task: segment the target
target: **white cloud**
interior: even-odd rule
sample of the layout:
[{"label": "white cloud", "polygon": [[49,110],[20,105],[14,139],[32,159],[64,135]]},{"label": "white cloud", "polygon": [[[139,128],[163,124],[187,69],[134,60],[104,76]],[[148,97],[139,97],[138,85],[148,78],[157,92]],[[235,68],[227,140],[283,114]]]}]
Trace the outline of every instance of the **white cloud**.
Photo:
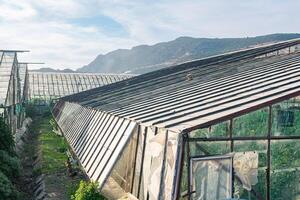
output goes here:
[{"label": "white cloud", "polygon": [[[46,63],[45,67],[64,68],[77,68],[89,63],[100,53],[104,53],[119,48],[128,48],[140,44],[150,44],[173,39],[180,36],[209,37],[231,37],[250,36],[278,32],[300,32],[297,20],[300,15],[298,11],[300,2],[295,0],[280,1],[276,0],[254,0],[250,1],[236,0],[229,1],[223,0],[184,0],[180,1],[170,0],[153,1],[147,0],[63,0],[59,1],[49,0],[0,0],[0,33],[1,49],[30,49],[31,53],[21,54],[19,58],[25,61],[40,61]],[[127,34],[115,36],[97,25],[88,25],[72,24],[69,20],[85,17],[92,17],[99,14],[106,16],[121,24]]]},{"label": "white cloud", "polygon": [[13,1],[5,0],[1,2],[0,7],[1,12],[0,13],[0,17],[2,20],[13,21],[20,21],[29,18],[33,17],[37,14],[35,10],[33,9],[31,5],[23,1]]},{"label": "white cloud", "polygon": [[126,25],[132,37],[142,40],[159,41],[162,39],[169,39],[183,35],[199,37],[241,37],[278,32],[297,32],[300,28],[297,24],[296,20],[299,16],[298,8],[300,7],[300,1],[294,0],[281,1],[277,0],[253,0],[249,1],[243,0],[188,0],[176,1],[172,0],[154,1],[141,0],[129,1],[110,1],[110,3],[100,0],[98,4],[105,5],[102,11],[121,23]]}]

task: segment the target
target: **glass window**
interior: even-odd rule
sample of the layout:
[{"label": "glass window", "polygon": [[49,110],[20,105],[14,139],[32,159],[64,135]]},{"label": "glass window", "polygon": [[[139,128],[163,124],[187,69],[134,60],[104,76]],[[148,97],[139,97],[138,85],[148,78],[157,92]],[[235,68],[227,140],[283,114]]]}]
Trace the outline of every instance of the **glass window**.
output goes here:
[{"label": "glass window", "polygon": [[248,113],[244,115],[233,119],[233,137],[236,136],[266,136],[268,132],[268,122],[269,110],[268,108],[264,108],[253,112]]},{"label": "glass window", "polygon": [[271,144],[271,200],[281,200],[285,199],[294,200],[298,200],[300,196],[300,189],[299,185],[300,175],[299,169],[300,169],[300,140],[287,140],[281,141],[272,141]]},{"label": "glass window", "polygon": [[232,192],[232,157],[228,156],[219,156],[215,157],[195,158],[191,158],[191,177],[192,199],[196,200],[203,199],[207,199],[222,200],[226,199],[231,198]]},{"label": "glass window", "polygon": [[215,141],[213,142],[190,142],[190,155],[193,156],[197,156],[214,155],[221,155],[226,154],[230,152],[230,142],[224,141]]},{"label": "glass window", "polygon": [[202,138],[219,137],[225,137],[229,136],[229,121],[224,121],[226,122],[219,123],[211,126],[207,128],[198,129],[194,131],[191,132],[189,136],[193,138]]},{"label": "glass window", "polygon": [[257,199],[257,197],[265,199],[266,193],[266,177],[267,155],[267,140],[259,141],[248,141],[235,141],[233,149],[235,153],[245,153],[246,156],[248,152],[253,152],[258,154],[258,168],[250,169],[253,163],[249,163],[249,160],[245,159],[246,166],[244,162],[243,168],[247,169],[249,168],[248,172],[250,172],[245,176],[247,180],[251,182],[256,184],[250,184],[251,189],[253,189],[256,193],[251,192],[244,187],[242,181],[235,177],[234,192],[235,190],[235,198],[248,199]]},{"label": "glass window", "polygon": [[274,136],[287,135],[300,135],[300,99],[298,96],[297,98],[293,98],[274,105],[272,107],[272,133]]}]

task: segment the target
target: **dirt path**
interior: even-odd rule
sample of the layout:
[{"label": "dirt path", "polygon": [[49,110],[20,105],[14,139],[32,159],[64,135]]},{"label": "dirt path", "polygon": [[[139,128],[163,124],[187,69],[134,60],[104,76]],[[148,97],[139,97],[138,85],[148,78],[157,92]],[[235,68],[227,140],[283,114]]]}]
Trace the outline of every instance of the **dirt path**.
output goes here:
[{"label": "dirt path", "polygon": [[23,147],[23,151],[20,152],[19,155],[21,161],[22,167],[21,176],[18,181],[17,184],[19,190],[22,194],[22,198],[25,200],[29,200],[33,199],[33,192],[35,176],[34,171],[34,164],[38,157],[37,149],[38,145],[37,136],[36,134],[32,132],[28,132],[27,134],[23,136],[23,143],[24,141]]},{"label": "dirt path", "polygon": [[[45,116],[34,119],[29,132],[24,138],[23,150],[20,154],[23,168],[22,175],[18,181],[19,183],[18,189],[24,194],[22,199],[27,200],[34,199],[34,196],[44,197],[40,199],[55,200],[70,200],[70,194],[74,192],[79,184],[80,180],[86,179],[79,169],[76,167],[77,175],[72,177],[68,177],[67,168],[65,164],[67,157],[68,146],[63,137],[57,135],[52,131],[52,127],[49,121],[51,120],[51,116]],[[42,192],[37,190],[37,188],[42,188]]]}]

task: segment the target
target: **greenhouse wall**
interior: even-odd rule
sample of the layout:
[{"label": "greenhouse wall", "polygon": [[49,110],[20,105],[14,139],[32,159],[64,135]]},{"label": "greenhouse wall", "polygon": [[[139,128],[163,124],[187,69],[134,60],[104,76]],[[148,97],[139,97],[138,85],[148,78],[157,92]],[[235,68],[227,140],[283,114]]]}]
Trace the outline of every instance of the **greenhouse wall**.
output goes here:
[{"label": "greenhouse wall", "polygon": [[86,173],[90,179],[99,183],[100,189],[103,194],[111,199],[117,199],[130,194],[141,200],[146,199],[154,200],[159,199],[174,199],[175,172],[177,159],[179,133],[175,133],[167,130],[143,126],[130,121],[91,109],[82,107],[80,105],[66,102],[66,103],[58,102],[53,111],[54,116],[61,130],[68,141],[79,160]]},{"label": "greenhouse wall", "polygon": [[109,177],[106,181],[101,191],[110,199],[117,199],[125,196],[129,193],[137,198],[141,200],[174,199],[173,193],[175,182],[174,184],[175,170],[177,158],[177,151],[179,134],[163,130],[149,128],[141,125],[132,135],[124,150],[121,154]]},{"label": "greenhouse wall", "polygon": [[12,133],[15,134],[18,128],[20,128],[24,119],[24,111],[22,98],[23,86],[23,81],[21,75],[24,75],[20,69],[20,65],[18,63],[17,57],[17,53],[12,51],[2,51],[0,55],[1,56],[0,71],[0,106],[2,110],[1,114],[6,120],[10,128]]},{"label": "greenhouse wall", "polygon": [[[232,197],[244,199],[263,199],[280,200],[285,199],[294,200],[298,200],[300,196],[299,179],[300,175],[299,171],[300,167],[300,98],[297,96],[246,114],[212,125],[208,127],[195,130],[187,134],[184,164],[182,170],[181,186],[180,193],[181,199],[197,199],[197,194],[202,193],[209,194],[212,190],[208,190],[211,183],[205,179],[197,179],[203,181],[196,183],[189,179],[189,160],[193,157],[203,157],[231,155],[233,159],[233,168],[234,172],[232,186]],[[211,176],[211,173],[206,172],[205,177]],[[196,191],[193,184],[197,184]],[[216,186],[214,192],[218,191]],[[191,195],[185,195],[190,193]]]}]

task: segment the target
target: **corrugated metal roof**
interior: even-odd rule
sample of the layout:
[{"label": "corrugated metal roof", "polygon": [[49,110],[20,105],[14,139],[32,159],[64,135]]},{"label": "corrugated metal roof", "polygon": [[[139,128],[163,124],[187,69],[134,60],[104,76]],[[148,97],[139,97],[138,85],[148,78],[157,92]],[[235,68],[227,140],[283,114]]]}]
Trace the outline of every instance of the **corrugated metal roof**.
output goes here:
[{"label": "corrugated metal roof", "polygon": [[75,102],[83,106],[89,107],[151,126],[163,127],[178,132],[208,124],[219,119],[241,112],[245,110],[259,106],[283,97],[295,94],[300,92],[300,53],[295,53],[261,58],[261,55],[279,50],[299,44],[300,40],[290,40],[292,41],[283,42],[272,45],[235,52],[200,60],[194,61],[132,78],[124,81],[63,98],[64,101]]},{"label": "corrugated metal roof", "polygon": [[119,81],[132,77],[134,75],[122,74],[100,74],[78,73],[60,73],[38,72],[29,72],[29,99],[41,98],[44,99],[54,99],[65,96],[84,91],[94,88],[102,86]]}]

